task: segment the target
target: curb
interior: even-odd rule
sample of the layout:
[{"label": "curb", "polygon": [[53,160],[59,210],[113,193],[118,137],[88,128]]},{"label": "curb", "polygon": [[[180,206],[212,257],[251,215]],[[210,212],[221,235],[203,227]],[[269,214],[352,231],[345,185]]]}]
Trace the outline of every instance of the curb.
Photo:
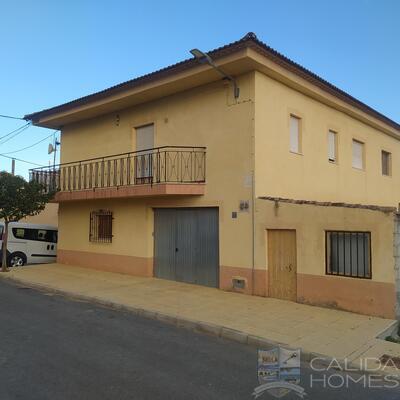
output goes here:
[{"label": "curb", "polygon": [[[135,314],[142,317],[155,320],[189,330],[197,333],[201,333],[266,350],[270,350],[279,346],[285,346],[290,348],[291,346],[285,343],[275,341],[223,326],[202,321],[194,320],[164,313],[149,309],[145,309],[105,300],[99,297],[74,293],[42,284],[33,283],[22,279],[10,276],[5,276],[1,274],[0,279],[9,280],[19,285],[23,285],[38,291],[44,291],[72,299],[96,304],[105,307]],[[335,369],[342,372],[364,372],[369,373],[364,368],[360,369],[360,365],[353,362],[345,362],[344,360],[310,351],[302,348],[301,351],[301,362],[309,362],[318,357],[318,366],[327,367],[331,365],[331,369]],[[400,381],[400,375],[395,375],[381,371],[376,371],[374,375],[389,376],[393,379]],[[341,369],[332,366],[338,364],[346,366]]]}]

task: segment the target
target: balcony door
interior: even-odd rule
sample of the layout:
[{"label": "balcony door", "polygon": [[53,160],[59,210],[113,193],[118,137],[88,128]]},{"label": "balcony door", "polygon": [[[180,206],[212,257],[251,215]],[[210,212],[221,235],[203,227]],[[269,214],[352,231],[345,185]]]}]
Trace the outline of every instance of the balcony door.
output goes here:
[{"label": "balcony door", "polygon": [[154,124],[151,124],[135,128],[136,134],[136,151],[138,152],[135,157],[135,178],[136,184],[152,183],[153,173],[153,152],[150,150],[154,148]]}]

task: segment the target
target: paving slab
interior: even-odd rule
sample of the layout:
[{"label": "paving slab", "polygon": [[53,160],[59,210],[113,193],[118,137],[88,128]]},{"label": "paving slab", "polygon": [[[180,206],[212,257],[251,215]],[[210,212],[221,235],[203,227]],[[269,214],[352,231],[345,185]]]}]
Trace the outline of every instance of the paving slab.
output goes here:
[{"label": "paving slab", "polygon": [[329,358],[348,359],[357,364],[365,357],[380,358],[384,353],[400,357],[400,345],[376,338],[393,324],[393,320],[361,315],[343,311],[312,306],[271,298],[251,296],[200,286],[152,278],[138,277],[60,264],[44,264],[13,269],[9,272],[0,274],[0,278],[10,279],[25,285],[56,291],[74,297],[99,302],[103,304],[135,311],[150,318],[156,318],[165,322],[242,342],[268,344],[273,345],[277,343],[291,347],[301,347],[304,354],[319,353]]}]

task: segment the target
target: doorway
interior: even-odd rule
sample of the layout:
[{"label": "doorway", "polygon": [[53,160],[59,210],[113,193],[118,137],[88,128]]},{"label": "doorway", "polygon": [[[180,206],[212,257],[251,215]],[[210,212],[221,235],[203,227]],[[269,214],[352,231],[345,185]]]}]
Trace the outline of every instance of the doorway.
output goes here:
[{"label": "doorway", "polygon": [[297,260],[296,237],[296,230],[267,229],[268,269],[268,276],[269,296],[280,299],[295,301],[297,300]]},{"label": "doorway", "polygon": [[218,287],[219,279],[219,244],[218,221],[218,208],[160,208],[154,210],[154,272],[156,277],[160,278],[213,287]]}]

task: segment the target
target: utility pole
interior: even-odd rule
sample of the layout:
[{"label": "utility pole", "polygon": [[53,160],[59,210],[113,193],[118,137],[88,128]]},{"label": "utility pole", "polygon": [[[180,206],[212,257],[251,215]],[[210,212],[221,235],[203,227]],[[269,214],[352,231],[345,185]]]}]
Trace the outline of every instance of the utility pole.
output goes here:
[{"label": "utility pole", "polygon": [[56,161],[57,145],[57,139],[55,134],[54,137],[54,151],[53,166],[53,170],[55,170]]},{"label": "utility pole", "polygon": [[16,159],[12,158],[11,170],[11,174],[14,175],[15,175],[15,160]]},{"label": "utility pole", "polygon": [[[48,149],[48,154],[54,153],[53,160],[53,171],[50,173],[48,175],[50,179],[50,183],[51,187],[56,188],[57,182],[56,160],[57,148],[60,144],[61,143],[57,141],[57,137],[55,132],[54,135],[54,141],[52,145],[50,142]],[[50,165],[50,160],[49,162],[49,167]]]},{"label": "utility pole", "polygon": [[61,144],[59,143],[61,142],[57,141],[57,137],[55,133],[54,136],[54,143],[53,145],[49,145],[49,149],[48,154],[54,153],[53,160],[53,169],[55,172],[56,166],[56,161],[57,147]]}]

